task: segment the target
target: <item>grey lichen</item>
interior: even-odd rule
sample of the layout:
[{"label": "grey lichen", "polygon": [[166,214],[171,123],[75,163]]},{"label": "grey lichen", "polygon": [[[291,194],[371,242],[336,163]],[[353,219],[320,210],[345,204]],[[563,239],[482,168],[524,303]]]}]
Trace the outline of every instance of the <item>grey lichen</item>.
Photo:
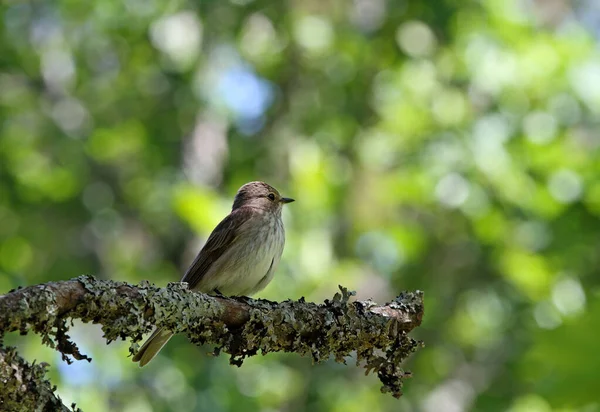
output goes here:
[{"label": "grey lichen", "polygon": [[72,404],[72,410],[64,406],[60,398],[54,393],[56,389],[45,377],[47,364],[30,364],[17,355],[16,348],[8,348],[0,347],[0,392],[0,411],[81,411]]},{"label": "grey lichen", "polygon": [[101,324],[106,341],[131,338],[130,352],[135,353],[144,334],[156,325],[178,333],[185,333],[191,342],[198,344],[209,343],[215,345],[215,353],[228,352],[232,364],[240,366],[245,358],[260,353],[284,351],[310,356],[315,363],[332,357],[338,362],[344,362],[351,353],[356,352],[357,364],[363,364],[367,371],[376,373],[383,384],[382,391],[391,393],[396,397],[401,396],[402,380],[408,376],[399,365],[419,347],[419,343],[408,336],[408,332],[420,324],[423,314],[423,292],[404,292],[392,302],[381,306],[371,302],[350,301],[353,293],[342,287],[332,299],[320,304],[311,303],[304,300],[276,302],[246,298],[228,298],[191,292],[184,283],[173,283],[164,288],[158,288],[145,281],[135,287],[126,283],[95,279],[90,276],[82,276],[72,280],[29,287],[0,296],[0,342],[4,333],[17,330],[23,333],[32,331],[41,335],[45,343],[61,352],[64,359],[90,359],[79,351],[67,334],[70,318]]}]

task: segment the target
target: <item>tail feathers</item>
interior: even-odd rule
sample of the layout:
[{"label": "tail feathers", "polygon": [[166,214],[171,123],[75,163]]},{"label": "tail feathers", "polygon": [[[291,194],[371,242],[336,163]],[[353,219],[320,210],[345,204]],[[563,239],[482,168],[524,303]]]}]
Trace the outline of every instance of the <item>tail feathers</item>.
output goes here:
[{"label": "tail feathers", "polygon": [[139,362],[139,366],[142,367],[151,361],[173,335],[171,332],[160,329],[156,329],[143,345],[137,353],[133,358],[133,362]]}]

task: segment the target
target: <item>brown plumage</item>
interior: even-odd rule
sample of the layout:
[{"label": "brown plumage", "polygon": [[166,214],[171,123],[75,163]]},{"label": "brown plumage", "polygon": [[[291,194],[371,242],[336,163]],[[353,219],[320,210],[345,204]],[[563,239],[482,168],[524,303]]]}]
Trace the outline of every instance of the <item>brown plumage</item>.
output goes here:
[{"label": "brown plumage", "polygon": [[[264,182],[251,182],[242,186],[236,194],[231,213],[216,226],[207,241],[182,278],[182,282],[187,282],[190,289],[207,293],[217,291],[226,295],[240,295],[249,296],[263,289],[271,281],[283,251],[285,235],[281,214],[283,204],[290,203],[293,199],[281,197],[278,191]],[[154,357],[172,336],[171,332],[157,328],[132,359],[142,367]]]}]

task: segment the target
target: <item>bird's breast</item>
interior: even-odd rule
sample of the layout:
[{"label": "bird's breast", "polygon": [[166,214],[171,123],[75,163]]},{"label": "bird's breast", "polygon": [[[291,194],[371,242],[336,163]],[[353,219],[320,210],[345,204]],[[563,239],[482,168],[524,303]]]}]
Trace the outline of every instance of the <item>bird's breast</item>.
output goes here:
[{"label": "bird's breast", "polygon": [[231,246],[213,265],[204,278],[201,287],[202,291],[211,291],[215,289],[226,295],[250,295],[264,288],[272,279],[279,262],[283,250],[285,239],[283,224],[279,216],[266,213],[252,217],[240,229],[237,237]]}]

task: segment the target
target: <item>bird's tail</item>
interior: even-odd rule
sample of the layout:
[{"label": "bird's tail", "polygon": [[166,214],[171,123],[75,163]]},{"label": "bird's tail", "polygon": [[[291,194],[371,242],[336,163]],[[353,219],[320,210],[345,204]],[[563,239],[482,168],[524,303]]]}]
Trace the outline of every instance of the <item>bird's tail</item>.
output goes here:
[{"label": "bird's tail", "polygon": [[164,330],[159,328],[155,330],[142,346],[135,356],[132,358],[133,362],[139,362],[139,366],[142,367],[151,361],[173,335],[171,332]]}]

